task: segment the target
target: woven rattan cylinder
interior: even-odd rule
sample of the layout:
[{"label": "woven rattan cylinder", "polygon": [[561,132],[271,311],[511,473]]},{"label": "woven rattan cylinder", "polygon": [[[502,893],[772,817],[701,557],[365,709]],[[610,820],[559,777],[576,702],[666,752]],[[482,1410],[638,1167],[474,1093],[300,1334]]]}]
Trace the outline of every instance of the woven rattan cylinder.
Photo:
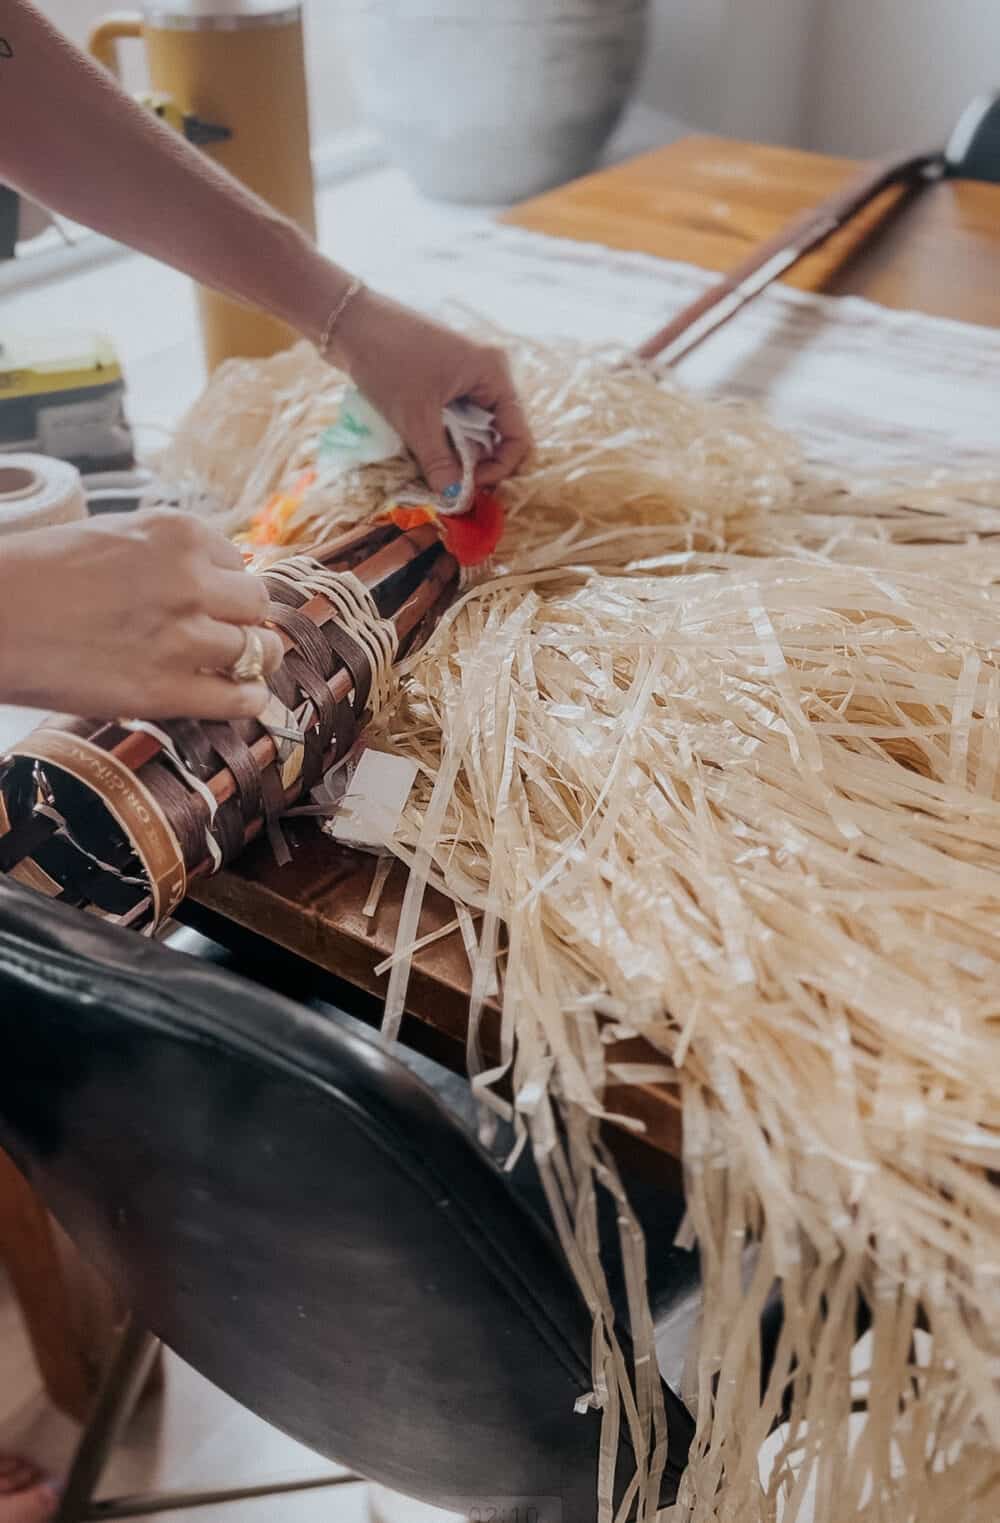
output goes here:
[{"label": "woven rattan cylinder", "polygon": [[[302,581],[294,583],[282,562],[262,573],[272,599],[268,622],[284,639],[285,660],[270,682],[273,702],[259,721],[211,722],[177,719],[150,725],[56,717],[46,720],[0,762],[0,869],[40,892],[136,925],[154,929],[170,917],[194,880],[232,863],[263,830],[281,859],[286,851],[278,822],[353,748],[369,719],[390,656],[398,660],[426,637],[458,588],[458,567],[427,526],[406,534],[375,524],[342,536],[305,562],[295,559]],[[351,630],[342,608],[349,606],[369,611]]]}]

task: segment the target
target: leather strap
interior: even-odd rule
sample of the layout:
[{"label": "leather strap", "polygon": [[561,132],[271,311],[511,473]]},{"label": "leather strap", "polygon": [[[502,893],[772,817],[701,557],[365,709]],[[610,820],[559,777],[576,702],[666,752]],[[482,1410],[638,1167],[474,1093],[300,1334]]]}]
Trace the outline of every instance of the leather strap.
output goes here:
[{"label": "leather strap", "polygon": [[[206,803],[182,785],[183,799],[178,804],[188,829],[200,832],[210,828],[222,854],[223,862],[228,862],[243,849],[243,821],[239,793],[219,806],[210,825],[206,815]],[[208,734],[209,725],[187,720],[172,721],[166,728],[183,762],[194,775],[206,784],[224,765]],[[194,857],[187,859],[192,867],[204,858],[205,846],[201,834],[196,834],[197,845]],[[176,790],[171,789],[172,796],[177,797]]]},{"label": "leather strap", "polygon": [[267,620],[288,635],[310,667],[328,681],[332,671],[331,651],[350,674],[354,691],[354,712],[359,717],[364,712],[370,695],[372,683],[372,663],[370,654],[337,620],[333,610],[321,626],[299,611],[306,598],[293,589],[275,580],[265,577],[273,604]]},{"label": "leather strap", "polygon": [[359,718],[366,708],[372,685],[372,672],[371,659],[365,650],[340,624],[331,619],[323,628],[324,637],[351,675],[354,689],[354,711]]},{"label": "leather strap", "polygon": [[272,607],[267,622],[287,633],[301,653],[317,673],[327,680],[331,674],[333,665],[329,640],[326,635],[309,617],[290,607]]},{"label": "leather strap", "polygon": [[233,775],[236,784],[241,814],[244,821],[252,820],[259,816],[263,808],[261,773],[244,738],[239,734],[235,726],[217,722],[206,722],[202,728],[215,751]]}]

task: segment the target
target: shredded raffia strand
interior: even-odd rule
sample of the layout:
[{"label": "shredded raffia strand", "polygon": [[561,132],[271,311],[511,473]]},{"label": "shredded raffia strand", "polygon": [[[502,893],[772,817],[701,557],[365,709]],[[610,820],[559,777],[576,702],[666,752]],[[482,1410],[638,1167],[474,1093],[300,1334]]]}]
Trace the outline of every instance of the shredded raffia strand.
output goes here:
[{"label": "shredded raffia strand", "polygon": [[[470,1064],[478,1093],[504,1115],[493,1086],[510,1073],[518,1138],[532,1143],[560,1237],[594,1320],[593,1404],[602,1408],[601,1522],[634,1481],[637,1515],[654,1523],[664,1427],[633,1215],[623,1199],[617,1212],[633,1307],[634,1352],[619,1340],[596,1244],[596,1196],[622,1188],[600,1133],[607,1086],[649,1082],[650,1063],[611,1067],[602,1012],[647,1041],[674,1075],[683,1109],[688,1234],[700,1247],[705,1309],[686,1394],[698,1429],[676,1513],[677,1523],[941,1523],[996,1523],[1000,1515],[1000,1050],[1000,483],[945,480],[862,487],[810,473],[793,444],[746,408],[697,400],[612,356],[518,342],[511,349],[538,450],[504,494],[509,529],[493,563],[410,660],[381,726],[385,741],[420,764],[395,848],[412,875],[391,970],[390,1021],[401,1011],[426,883],[453,896],[472,968]],[[301,348],[272,361],[223,367],[172,445],[164,474],[229,508],[222,521],[236,528],[309,464],[343,382]],[[416,473],[403,457],[306,495],[294,551],[369,512]],[[482,1005],[500,987],[502,1062],[488,1072],[476,1036]],[[785,1318],[770,1376],[761,1390],[760,1318],[778,1284]],[[618,1430],[630,1434],[639,1475],[610,1478]],[[871,1317],[866,1339],[855,1348],[861,1297]]]}]

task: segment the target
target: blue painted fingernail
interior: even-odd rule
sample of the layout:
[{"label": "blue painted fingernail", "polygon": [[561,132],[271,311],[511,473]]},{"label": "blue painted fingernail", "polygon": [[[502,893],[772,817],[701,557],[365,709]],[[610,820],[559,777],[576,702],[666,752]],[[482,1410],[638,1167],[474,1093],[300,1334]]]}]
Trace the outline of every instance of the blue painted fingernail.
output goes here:
[{"label": "blue painted fingernail", "polygon": [[445,487],[441,495],[446,499],[452,501],[456,500],[460,497],[462,490],[462,482],[456,482]]}]

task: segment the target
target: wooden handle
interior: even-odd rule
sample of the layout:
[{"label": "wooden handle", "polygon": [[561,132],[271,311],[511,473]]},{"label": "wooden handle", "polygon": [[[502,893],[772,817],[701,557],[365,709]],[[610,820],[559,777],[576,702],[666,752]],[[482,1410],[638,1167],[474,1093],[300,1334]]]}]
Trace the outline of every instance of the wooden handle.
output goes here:
[{"label": "wooden handle", "polygon": [[866,169],[843,188],[817,206],[801,214],[772,237],[760,245],[736,267],[647,340],[636,353],[645,362],[664,355],[663,364],[675,363],[761,292],[893,185],[915,183],[930,176],[944,164],[940,154],[924,154],[881,163]]},{"label": "wooden handle", "polygon": [[140,39],[143,34],[143,18],[138,12],[113,12],[99,22],[90,33],[87,46],[92,57],[118,78],[120,72],[117,43],[123,39]]}]

